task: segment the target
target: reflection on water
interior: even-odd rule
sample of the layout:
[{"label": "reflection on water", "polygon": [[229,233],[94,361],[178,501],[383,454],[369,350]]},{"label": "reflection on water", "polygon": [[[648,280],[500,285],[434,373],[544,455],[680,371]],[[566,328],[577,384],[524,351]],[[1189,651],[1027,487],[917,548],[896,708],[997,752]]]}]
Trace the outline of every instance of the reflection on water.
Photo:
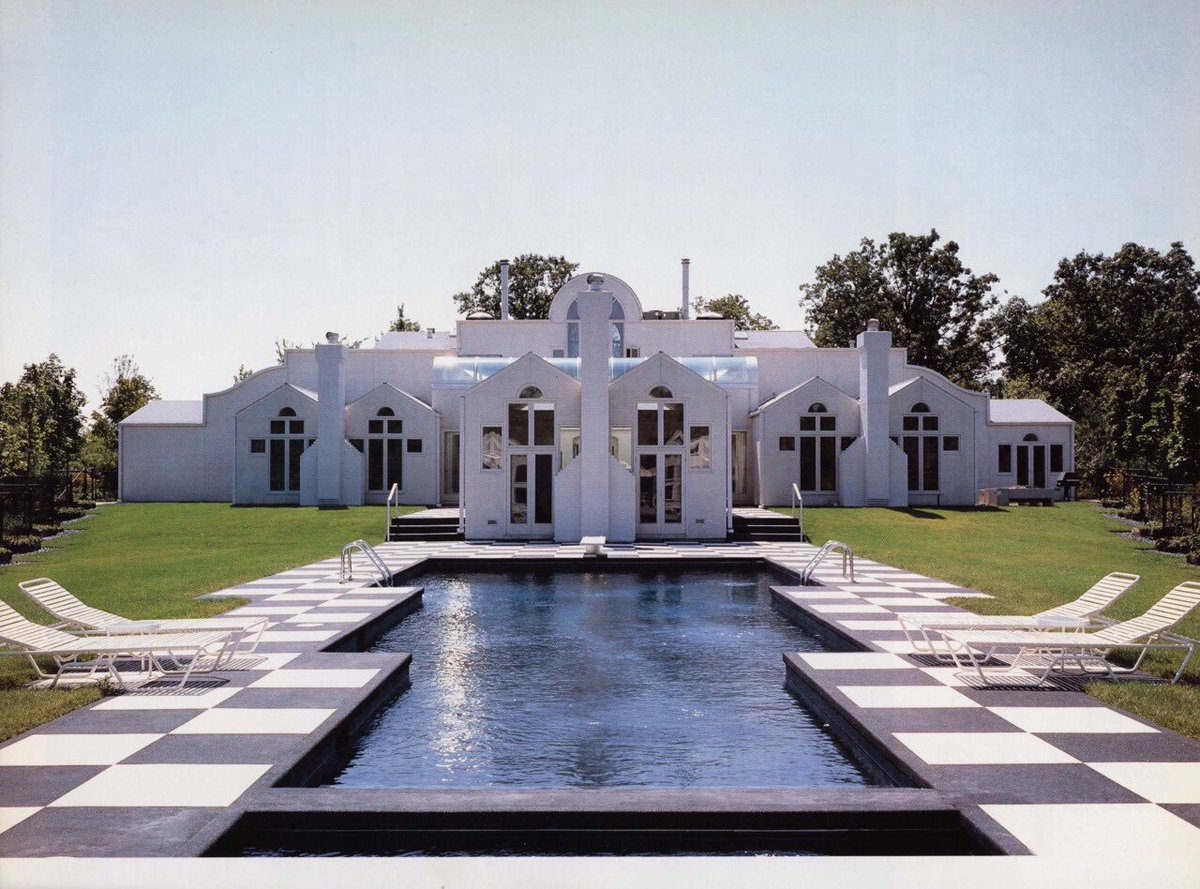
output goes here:
[{"label": "reflection on water", "polygon": [[377,644],[376,650],[413,652],[412,687],[375,721],[336,784],[360,787],[771,787],[826,786],[868,783],[783,686],[782,651],[818,651],[819,644],[770,608],[769,577],[747,568],[722,572],[473,573],[424,575],[424,609],[405,619]]}]

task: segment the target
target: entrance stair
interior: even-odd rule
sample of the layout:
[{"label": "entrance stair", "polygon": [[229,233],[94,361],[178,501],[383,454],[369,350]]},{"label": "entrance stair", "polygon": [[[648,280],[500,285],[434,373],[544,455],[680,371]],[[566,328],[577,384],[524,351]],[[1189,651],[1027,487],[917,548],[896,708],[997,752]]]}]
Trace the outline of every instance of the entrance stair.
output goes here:
[{"label": "entrance stair", "polygon": [[755,508],[735,508],[733,516],[733,529],[729,539],[735,541],[787,541],[802,542],[807,541],[807,536],[801,533],[799,521],[794,517]]},{"label": "entrance stair", "polygon": [[412,540],[443,541],[464,540],[464,535],[458,530],[458,509],[428,509],[423,511],[392,517],[388,541],[407,541]]}]

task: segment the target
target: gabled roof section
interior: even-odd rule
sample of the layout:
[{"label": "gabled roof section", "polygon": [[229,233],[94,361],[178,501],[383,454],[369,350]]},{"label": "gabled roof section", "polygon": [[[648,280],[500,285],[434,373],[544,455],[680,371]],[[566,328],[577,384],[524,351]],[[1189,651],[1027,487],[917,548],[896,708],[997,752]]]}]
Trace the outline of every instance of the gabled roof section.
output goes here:
[{"label": "gabled roof section", "polygon": [[203,401],[177,400],[156,400],[151,401],[121,421],[119,425],[203,425]]},{"label": "gabled roof section", "polygon": [[303,398],[316,404],[318,400],[316,393],[311,391],[297,386],[291,383],[285,383],[266,393],[258,399],[242,408],[235,413],[239,415],[244,412],[249,410],[269,398],[275,397],[282,390],[290,390]]},{"label": "gabled roof section", "polygon": [[723,397],[728,397],[725,388],[710,379],[704,374],[689,366],[685,360],[673,358],[660,351],[651,356],[643,359],[637,364],[626,370],[609,382],[610,389],[618,383],[624,384],[643,376],[649,377],[656,380],[661,379],[661,370],[666,362],[696,377],[709,387],[721,393]]},{"label": "gabled roof section", "polygon": [[528,380],[531,376],[531,367],[535,364],[568,381],[576,387],[580,387],[580,381],[574,376],[542,357],[532,351],[512,361],[469,388],[474,390],[494,381],[503,381],[511,379],[520,380]]},{"label": "gabled roof section", "polygon": [[414,402],[422,408],[432,411],[432,406],[420,399],[398,388],[389,382],[384,382],[375,387],[347,404],[346,409],[352,408],[360,402],[385,389],[389,390],[393,393]]},{"label": "gabled roof section", "polygon": [[750,415],[753,416],[770,409],[799,394],[806,389],[811,389],[810,395],[817,400],[827,401],[837,399],[858,407],[858,400],[835,385],[819,376],[814,376],[795,386],[769,399],[758,406]]},{"label": "gabled roof section", "polygon": [[971,410],[976,410],[975,406],[964,398],[963,395],[971,395],[987,400],[986,394],[966,389],[953,383],[943,376],[931,371],[929,376],[915,376],[909,379],[889,387],[889,398],[893,398],[902,391],[923,383],[933,387]]},{"label": "gabled roof section", "polygon": [[990,423],[1001,424],[1068,424],[1073,422],[1070,418],[1060,412],[1041,399],[991,399],[988,419]]}]

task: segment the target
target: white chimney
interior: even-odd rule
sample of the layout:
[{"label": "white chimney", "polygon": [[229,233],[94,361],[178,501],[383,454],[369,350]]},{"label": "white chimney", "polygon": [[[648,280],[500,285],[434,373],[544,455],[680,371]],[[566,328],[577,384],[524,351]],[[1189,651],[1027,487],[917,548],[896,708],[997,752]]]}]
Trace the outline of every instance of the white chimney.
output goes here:
[{"label": "white chimney", "polygon": [[499,264],[500,284],[500,320],[509,320],[509,259],[501,259]]},{"label": "white chimney", "polygon": [[681,319],[686,320],[689,318],[689,281],[690,259],[682,258],[682,294]]}]

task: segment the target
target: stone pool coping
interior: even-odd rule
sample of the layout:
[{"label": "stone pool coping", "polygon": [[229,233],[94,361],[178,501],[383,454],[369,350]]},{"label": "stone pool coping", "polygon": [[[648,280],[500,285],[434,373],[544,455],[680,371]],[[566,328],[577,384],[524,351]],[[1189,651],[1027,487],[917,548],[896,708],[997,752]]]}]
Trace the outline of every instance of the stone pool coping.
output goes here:
[{"label": "stone pool coping", "polygon": [[[0,856],[10,859],[49,855],[198,855],[256,802],[287,796],[291,789],[272,787],[326,737],[351,731],[358,707],[406,681],[408,656],[320,650],[378,627],[377,618],[416,590],[337,583],[337,559],[330,559],[216,593],[252,599],[238,614],[264,614],[274,621],[260,650],[271,656],[266,669],[228,672],[226,684],[200,695],[129,695],[104,700],[0,746]],[[944,597],[978,593],[860,559],[857,584],[845,583],[833,564],[817,571],[831,599],[788,599],[798,618],[818,622],[868,651],[854,667],[814,655],[787,657],[788,680],[844,718],[920,782],[936,788],[1006,851],[1053,855],[1062,850],[1065,823],[1080,854],[1112,852],[1114,835],[1144,855],[1147,848],[1200,861],[1200,746],[1116,712],[1077,692],[1013,692],[956,688],[903,656],[894,632],[852,625],[903,607],[869,600],[909,598],[925,610]],[[584,559],[582,546],[410,542],[382,545],[380,551],[392,572],[402,574],[433,558],[477,562]],[[608,548],[611,561],[752,560],[798,572],[815,549],[807,544],[750,542],[727,544],[643,544]],[[1039,708],[1052,723],[1062,702],[1116,714],[1116,731],[1063,732],[1027,731],[993,710],[1006,708],[1036,730]],[[973,741],[946,735],[1010,734],[1009,743],[986,764],[941,762]],[[938,749],[926,743],[909,746],[916,734],[938,735]],[[860,606],[851,612],[816,608],[839,603]],[[880,654],[908,664],[880,666]],[[954,706],[913,704],[939,698]]]}]

